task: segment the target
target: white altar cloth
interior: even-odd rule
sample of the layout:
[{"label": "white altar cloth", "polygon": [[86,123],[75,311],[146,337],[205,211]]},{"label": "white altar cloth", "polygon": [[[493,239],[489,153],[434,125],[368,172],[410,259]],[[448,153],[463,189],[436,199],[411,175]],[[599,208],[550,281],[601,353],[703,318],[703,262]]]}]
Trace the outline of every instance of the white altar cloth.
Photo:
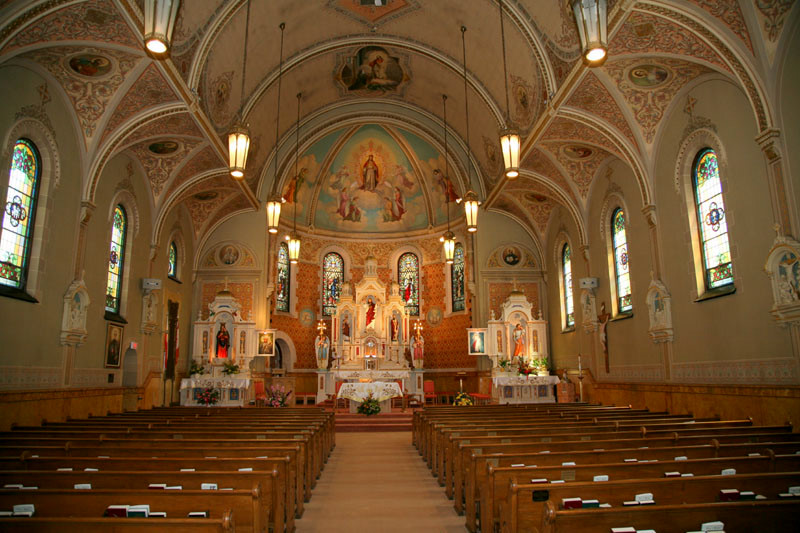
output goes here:
[{"label": "white altar cloth", "polygon": [[560,379],[556,376],[497,376],[493,378],[492,396],[494,400],[501,404],[553,403],[555,402],[555,398],[553,385],[559,383]]},{"label": "white altar cloth", "polygon": [[361,403],[372,393],[373,398],[380,402],[396,397],[402,397],[402,392],[399,385],[395,382],[373,382],[369,383],[343,383],[339,390],[337,398],[344,398]]},{"label": "white altar cloth", "polygon": [[248,401],[248,393],[251,382],[250,378],[210,377],[197,376],[181,379],[180,388],[181,405],[197,405],[194,395],[195,390],[199,389],[212,388],[220,390],[220,401],[215,405],[226,406],[238,406],[245,405]]},{"label": "white altar cloth", "polygon": [[407,370],[339,370],[335,371],[336,380],[360,379],[369,379],[375,381],[385,381],[401,379],[405,379],[410,376],[410,372]]},{"label": "white altar cloth", "polygon": [[554,385],[560,383],[560,378],[557,376],[531,376],[497,376],[492,378],[494,386],[503,386],[508,385],[512,386],[519,385]]}]

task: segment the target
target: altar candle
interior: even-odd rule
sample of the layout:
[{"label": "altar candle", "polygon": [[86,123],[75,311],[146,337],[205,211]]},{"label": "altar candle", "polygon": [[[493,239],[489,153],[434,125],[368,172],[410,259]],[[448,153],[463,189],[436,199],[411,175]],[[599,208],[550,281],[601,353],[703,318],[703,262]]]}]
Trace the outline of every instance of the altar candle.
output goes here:
[{"label": "altar candle", "polygon": [[460,391],[464,392],[463,391],[463,381],[460,377],[459,381],[460,387]]},{"label": "altar candle", "polygon": [[578,370],[581,371],[582,369],[581,360],[581,356],[582,355],[578,354]]}]

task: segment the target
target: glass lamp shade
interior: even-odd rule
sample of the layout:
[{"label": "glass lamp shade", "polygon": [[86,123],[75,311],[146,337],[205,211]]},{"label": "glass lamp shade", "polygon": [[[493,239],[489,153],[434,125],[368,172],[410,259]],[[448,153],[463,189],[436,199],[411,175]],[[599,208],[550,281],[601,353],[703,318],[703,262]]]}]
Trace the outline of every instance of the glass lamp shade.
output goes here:
[{"label": "glass lamp shade", "polygon": [[295,264],[297,263],[299,258],[301,241],[298,235],[293,232],[290,236],[288,242],[288,248],[290,263]]},{"label": "glass lamp shade", "polygon": [[246,165],[250,142],[249,132],[246,126],[238,122],[233,128],[229,134],[229,167],[231,175],[238,180],[243,178]]},{"label": "glass lamp shade", "polygon": [[607,0],[572,0],[572,6],[575,17],[581,43],[584,62],[591,67],[601,66],[607,58],[608,43],[607,32]]},{"label": "glass lamp shade", "polygon": [[442,240],[444,248],[444,253],[445,259],[447,264],[453,264],[454,260],[455,240],[455,236],[452,231],[447,231],[443,236]]},{"label": "glass lamp shade", "polygon": [[510,129],[502,132],[500,138],[501,146],[505,167],[505,176],[509,179],[516,179],[519,175],[520,138],[516,131]]},{"label": "glass lamp shade", "polygon": [[144,18],[145,22],[144,29],[144,43],[147,50],[152,56],[159,58],[166,58],[169,54],[170,44],[180,0],[145,0],[144,5]]},{"label": "glass lamp shade", "polygon": [[480,203],[475,192],[470,190],[465,195],[463,199],[464,207],[465,211],[467,228],[469,232],[476,232],[477,230],[478,207]]},{"label": "glass lamp shade", "polygon": [[281,211],[282,198],[278,197],[274,197],[267,202],[267,218],[268,232],[274,234],[278,232],[278,229]]}]

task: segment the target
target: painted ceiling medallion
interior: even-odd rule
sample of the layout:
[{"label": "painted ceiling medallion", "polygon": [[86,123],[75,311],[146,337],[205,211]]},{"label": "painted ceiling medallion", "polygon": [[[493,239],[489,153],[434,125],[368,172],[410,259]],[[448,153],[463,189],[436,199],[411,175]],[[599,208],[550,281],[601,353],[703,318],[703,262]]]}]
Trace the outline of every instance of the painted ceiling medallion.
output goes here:
[{"label": "painted ceiling medallion", "polygon": [[658,87],[668,82],[673,77],[671,71],[664,67],[659,65],[649,64],[642,64],[631,67],[628,73],[628,78],[635,87],[645,89],[650,89]]},{"label": "painted ceiling medallion", "polygon": [[331,8],[353,19],[365,24],[381,24],[387,21],[408,13],[419,8],[418,3],[414,0],[381,0],[380,5],[374,0],[329,0],[327,5]]},{"label": "painted ceiling medallion", "polygon": [[337,70],[338,74],[337,79],[348,93],[366,93],[372,96],[384,94],[388,92],[396,92],[401,83],[410,80],[400,62],[400,58],[392,56],[385,48],[376,46],[367,46],[358,50],[353,56],[345,57],[343,64]]},{"label": "painted ceiling medallion", "polygon": [[163,156],[172,154],[180,148],[180,144],[178,142],[170,140],[161,140],[153,143],[148,146],[148,150],[154,154]]},{"label": "painted ceiling medallion", "polygon": [[584,160],[590,158],[594,152],[593,149],[583,145],[571,144],[573,145],[568,145],[563,148],[563,154],[567,157],[574,160]]},{"label": "painted ceiling medallion", "polygon": [[524,195],[525,199],[532,202],[541,203],[546,201],[547,200],[547,196],[541,194],[529,192]]},{"label": "painted ceiling medallion", "polygon": [[193,195],[194,198],[199,201],[209,201],[214,199],[218,197],[218,192],[212,191],[205,191]]},{"label": "painted ceiling medallion", "polygon": [[92,54],[84,53],[70,57],[67,62],[71,71],[85,77],[100,78],[105,76],[111,72],[113,66],[111,61],[108,57]]}]

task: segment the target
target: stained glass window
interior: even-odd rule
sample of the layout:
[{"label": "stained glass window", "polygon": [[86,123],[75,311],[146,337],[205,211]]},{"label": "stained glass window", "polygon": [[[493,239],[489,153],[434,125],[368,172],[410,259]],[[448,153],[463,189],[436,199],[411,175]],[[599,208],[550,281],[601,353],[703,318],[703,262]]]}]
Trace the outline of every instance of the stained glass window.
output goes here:
[{"label": "stained glass window", "polygon": [[712,149],[706,148],[699,152],[695,160],[693,181],[698,222],[702,244],[703,258],[705,274],[706,288],[712,289],[733,283],[733,275],[725,209],[722,193],[721,181],[719,176],[717,156]]},{"label": "stained glass window", "polygon": [[290,266],[288,246],[285,242],[281,242],[278,248],[277,275],[276,306],[276,310],[285,312],[289,312],[290,300]]},{"label": "stained glass window", "polygon": [[25,139],[19,139],[14,146],[6,201],[4,208],[0,238],[0,284],[21,290],[25,287],[38,188],[40,164],[38,152],[33,144]]},{"label": "stained glass window", "polygon": [[452,312],[461,311],[465,310],[465,282],[464,278],[465,270],[465,257],[463,245],[457,242],[454,252],[454,261],[451,267],[451,280]]},{"label": "stained glass window", "polygon": [[623,313],[632,311],[632,302],[629,267],[629,259],[625,226],[625,215],[623,210],[619,208],[614,211],[611,223],[612,238],[614,251],[616,286],[617,299],[619,312]]},{"label": "stained glass window", "polygon": [[168,268],[168,276],[177,279],[177,266],[178,254],[177,247],[175,242],[171,242],[169,247]]},{"label": "stained glass window", "polygon": [[571,252],[569,244],[565,244],[562,250],[562,264],[564,299],[563,303],[566,320],[565,323],[567,328],[574,326],[574,308],[572,284],[571,259]]},{"label": "stained glass window", "polygon": [[115,313],[119,313],[120,307],[120,300],[122,284],[122,277],[125,255],[125,243],[127,227],[127,217],[124,209],[121,205],[117,205],[114,209],[111,241],[108,262],[108,272],[106,296],[105,309],[110,312]]},{"label": "stained glass window", "polygon": [[344,263],[342,258],[338,253],[330,252],[323,257],[323,271],[322,304],[323,314],[329,316],[335,314],[335,308],[339,298],[344,280]]},{"label": "stained glass window", "polygon": [[403,299],[406,303],[405,307],[408,313],[413,316],[419,316],[419,262],[417,257],[414,253],[408,252],[400,256],[398,263],[398,281]]}]

